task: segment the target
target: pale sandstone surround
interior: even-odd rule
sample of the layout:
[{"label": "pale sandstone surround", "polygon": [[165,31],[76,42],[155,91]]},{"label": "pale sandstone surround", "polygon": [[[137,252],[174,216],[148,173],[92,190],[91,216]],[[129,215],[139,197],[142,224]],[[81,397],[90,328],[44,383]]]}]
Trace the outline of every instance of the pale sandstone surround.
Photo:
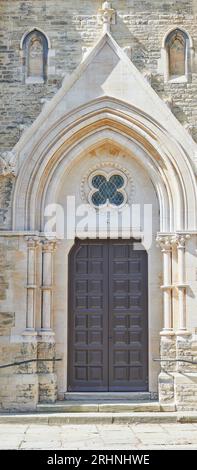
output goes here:
[{"label": "pale sandstone surround", "polygon": [[[149,200],[154,206],[153,244],[149,250],[149,386],[151,392],[156,393],[159,365],[152,360],[159,356],[159,333],[163,328],[173,334],[161,334],[161,352],[162,359],[170,358],[179,359],[183,356],[196,358],[196,334],[197,270],[196,251],[197,241],[196,210],[197,204],[195,170],[197,147],[189,134],[176,120],[170,110],[158,97],[134,65],[144,73],[150,68],[152,85],[162,97],[173,95],[173,107],[181,122],[189,121],[195,125],[196,103],[196,72],[194,67],[193,83],[174,86],[163,84],[163,78],[157,70],[161,44],[166,28],[178,23],[189,29],[196,43],[196,26],[190,10],[191,2],[184,3],[182,16],[177,15],[171,2],[172,13],[146,13],[144,1],[134,7],[131,1],[131,12],[127,12],[127,2],[114,2],[113,6],[117,11],[117,25],[110,25],[113,36],[122,47],[127,47],[132,35],[132,63],[109,34],[104,35],[70,79],[65,79],[62,87],[50,102],[45,104],[43,112],[17,143],[10,168],[10,155],[5,155],[0,177],[3,218],[0,257],[2,269],[0,288],[1,309],[1,362],[5,363],[30,358],[37,359],[54,358],[55,354],[63,360],[58,363],[40,361],[0,371],[0,402],[3,409],[35,409],[38,401],[54,402],[57,396],[62,399],[66,388],[67,346],[67,257],[73,242],[59,242],[56,252],[51,253],[48,241],[43,239],[44,209],[49,202],[61,202],[64,206],[66,195],[76,194],[77,204],[81,202],[80,184],[90,166],[116,160],[131,173],[136,190],[131,199],[137,203]],[[8,84],[8,93],[4,97],[5,102],[16,90],[20,109],[26,102],[26,110],[22,120],[28,126],[36,117],[41,109],[40,96],[54,96],[65,73],[75,69],[81,60],[81,42],[87,46],[95,46],[95,36],[99,37],[102,28],[97,22],[97,7],[101,7],[101,2],[86,2],[85,14],[78,2],[75,10],[73,4],[61,1],[55,6],[56,24],[54,18],[54,2],[48,2],[48,11],[38,0],[26,2],[22,15],[23,20],[18,27],[10,32],[10,40],[16,50],[14,75],[21,78],[13,90],[13,84]],[[50,72],[54,74],[43,88],[35,87],[29,101],[30,88],[22,86],[18,46],[25,28],[29,30],[29,22],[35,10],[44,12],[46,23],[38,25],[50,36],[52,45]],[[179,362],[162,364],[159,380],[160,402],[175,402],[179,409],[196,408],[196,366]],[[18,123],[11,130],[3,132],[2,149],[11,148],[19,139]],[[162,256],[156,244],[157,231],[160,237],[170,238],[170,248],[165,251],[164,276],[162,281]],[[0,2],[7,24],[12,20],[11,3]],[[4,118],[6,123],[13,122],[13,107],[11,103]],[[165,308],[163,317],[160,285],[164,285]],[[33,247],[26,237],[38,239],[38,245]],[[188,236],[186,248],[179,245],[184,235]],[[14,2],[18,12],[21,2]],[[144,48],[150,49],[144,59]],[[5,62],[4,79],[8,66]],[[111,148],[116,151],[109,156]],[[68,43],[73,43],[70,52]]]}]

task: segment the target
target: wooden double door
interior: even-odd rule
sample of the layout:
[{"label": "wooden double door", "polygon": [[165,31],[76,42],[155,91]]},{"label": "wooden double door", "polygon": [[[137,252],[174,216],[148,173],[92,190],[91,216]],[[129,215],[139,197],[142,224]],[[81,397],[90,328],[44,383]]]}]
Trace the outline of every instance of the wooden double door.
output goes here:
[{"label": "wooden double door", "polygon": [[68,313],[69,317],[68,324],[68,391],[146,391],[148,387],[148,330],[147,267],[147,253],[143,250],[134,250],[132,241],[116,240],[85,240],[76,242],[69,256],[69,296]]}]

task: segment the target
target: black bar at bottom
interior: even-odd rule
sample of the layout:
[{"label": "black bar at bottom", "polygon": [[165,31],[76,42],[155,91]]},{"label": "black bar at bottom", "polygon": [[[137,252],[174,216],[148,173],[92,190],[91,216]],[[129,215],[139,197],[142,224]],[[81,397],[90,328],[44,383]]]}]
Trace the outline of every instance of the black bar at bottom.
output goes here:
[{"label": "black bar at bottom", "polygon": [[16,466],[18,464],[38,464],[42,466],[60,465],[78,469],[88,467],[88,465],[115,465],[150,466],[167,465],[171,467],[173,464],[177,465],[188,465],[188,463],[192,464],[192,459],[196,459],[197,454],[195,450],[145,450],[129,450],[89,450],[85,451],[65,450],[14,450],[0,450],[0,458],[5,459],[7,465],[12,463]]}]

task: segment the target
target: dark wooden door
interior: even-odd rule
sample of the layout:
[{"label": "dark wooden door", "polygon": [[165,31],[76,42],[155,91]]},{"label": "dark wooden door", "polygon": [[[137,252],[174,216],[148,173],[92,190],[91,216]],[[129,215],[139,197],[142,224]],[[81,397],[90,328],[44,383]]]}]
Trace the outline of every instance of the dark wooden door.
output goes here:
[{"label": "dark wooden door", "polygon": [[125,240],[94,240],[77,241],[69,256],[69,303],[68,308],[69,312],[68,335],[68,390],[73,391],[146,391],[148,386],[148,346],[147,342],[148,332],[147,265],[147,253],[142,250],[134,250],[132,242]]}]

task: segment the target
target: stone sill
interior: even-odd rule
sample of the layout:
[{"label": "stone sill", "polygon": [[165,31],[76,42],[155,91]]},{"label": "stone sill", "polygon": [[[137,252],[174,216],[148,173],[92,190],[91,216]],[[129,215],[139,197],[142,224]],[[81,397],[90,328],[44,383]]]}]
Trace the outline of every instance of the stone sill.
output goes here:
[{"label": "stone sill", "polygon": [[34,84],[44,84],[44,79],[38,78],[28,77],[30,78],[26,78],[25,81],[26,84],[31,84],[29,85]]},{"label": "stone sill", "polygon": [[188,80],[187,76],[180,76],[182,77],[170,78],[171,79],[167,80],[167,83],[171,84],[172,82],[172,84],[183,83],[187,83],[188,81]]}]

